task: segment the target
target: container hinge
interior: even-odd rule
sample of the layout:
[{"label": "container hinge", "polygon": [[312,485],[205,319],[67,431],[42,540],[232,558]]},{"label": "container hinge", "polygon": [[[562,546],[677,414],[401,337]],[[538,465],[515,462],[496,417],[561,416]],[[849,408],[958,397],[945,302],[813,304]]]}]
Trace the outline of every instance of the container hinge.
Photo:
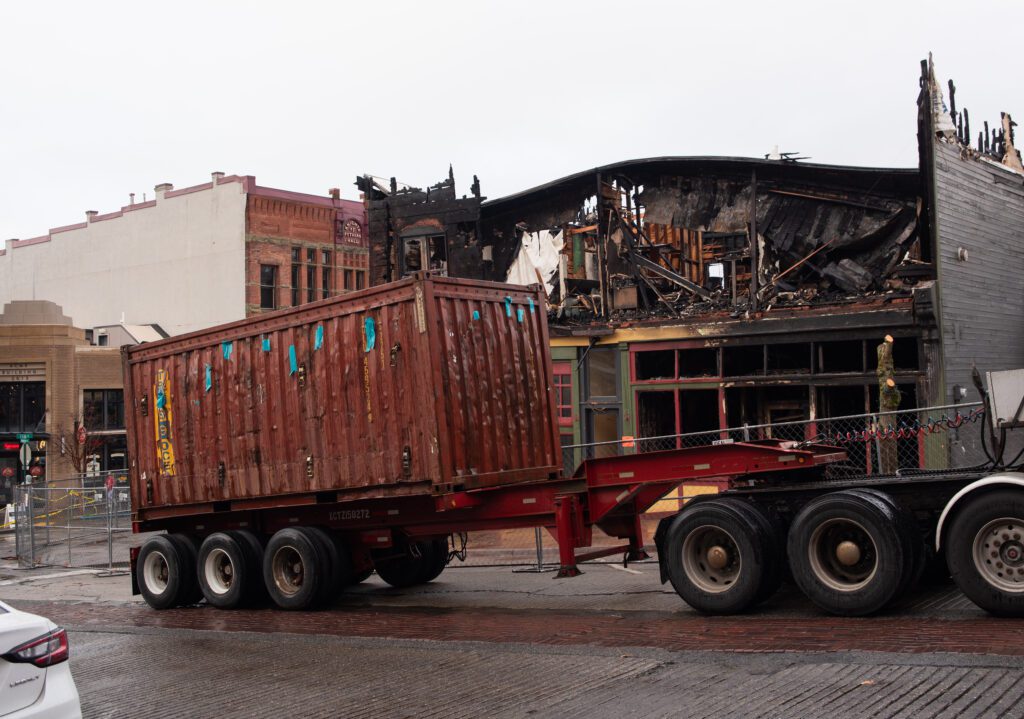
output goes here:
[{"label": "container hinge", "polygon": [[148,416],[148,395],[145,395],[140,398],[139,403],[139,408],[141,413],[144,417]]},{"label": "container hinge", "polygon": [[147,504],[151,505],[153,502],[153,484],[152,479],[146,479],[146,498]]},{"label": "container hinge", "polygon": [[390,349],[390,365],[394,368],[397,364],[398,353],[401,351],[401,347],[400,343],[396,342]]},{"label": "container hinge", "polygon": [[300,389],[304,387],[306,382],[306,369],[305,364],[300,364],[297,369],[297,378]]},{"label": "container hinge", "polygon": [[226,467],[224,461],[218,463],[217,473],[219,486],[222,488],[224,487],[226,478]]},{"label": "container hinge", "polygon": [[314,460],[312,454],[306,457],[305,465],[306,473],[307,478],[312,479],[314,475]]}]

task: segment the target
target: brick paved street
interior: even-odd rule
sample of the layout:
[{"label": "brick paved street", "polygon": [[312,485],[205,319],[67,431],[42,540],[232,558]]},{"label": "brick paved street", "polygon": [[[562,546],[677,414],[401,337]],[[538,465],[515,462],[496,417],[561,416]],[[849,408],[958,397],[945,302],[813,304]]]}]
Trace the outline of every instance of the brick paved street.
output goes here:
[{"label": "brick paved street", "polygon": [[73,669],[88,717],[168,716],[172,717],[343,716],[818,717],[1024,716],[1024,622],[987,617],[948,584],[923,588],[880,617],[846,620],[820,614],[792,589],[785,589],[753,615],[706,618],[687,608],[670,589],[657,583],[657,565],[642,563],[628,567],[590,564],[581,578],[555,581],[550,574],[513,573],[509,567],[453,567],[428,586],[396,591],[374,577],[348,593],[326,612],[287,613],[265,608],[226,612],[202,606],[154,612],[129,594],[127,577],[60,572],[50,567],[21,573],[0,567],[0,598],[51,617],[71,629]]}]

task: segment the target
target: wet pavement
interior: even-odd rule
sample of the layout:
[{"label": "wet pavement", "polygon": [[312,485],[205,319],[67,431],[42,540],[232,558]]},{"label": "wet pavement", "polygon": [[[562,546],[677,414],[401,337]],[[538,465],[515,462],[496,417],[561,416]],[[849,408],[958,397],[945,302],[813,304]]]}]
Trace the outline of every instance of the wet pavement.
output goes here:
[{"label": "wet pavement", "polygon": [[854,619],[823,615],[789,586],[750,615],[706,618],[687,607],[659,578],[656,563],[585,565],[584,576],[563,580],[506,567],[452,566],[432,584],[398,591],[374,577],[345,593],[330,609],[316,612],[284,612],[266,607],[225,612],[201,605],[156,613],[130,594],[129,577],[95,570],[19,569],[0,562],[0,599],[48,616],[70,628],[73,669],[87,716],[249,717],[254,716],[582,716],[827,717],[1024,716],[1024,621],[990,618],[947,583],[924,587],[878,617]]}]

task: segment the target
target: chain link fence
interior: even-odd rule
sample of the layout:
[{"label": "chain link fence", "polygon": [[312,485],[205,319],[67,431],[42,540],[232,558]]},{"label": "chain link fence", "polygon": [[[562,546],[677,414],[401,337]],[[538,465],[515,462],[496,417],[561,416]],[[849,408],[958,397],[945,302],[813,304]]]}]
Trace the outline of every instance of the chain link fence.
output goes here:
[{"label": "chain link fence", "polygon": [[[982,465],[986,460],[981,431],[985,417],[980,404],[961,404],[887,413],[878,413],[763,425],[751,425],[712,431],[563,447],[564,471],[570,475],[585,458],[703,446],[722,441],[748,441],[771,438],[836,446],[846,451],[848,460],[827,467],[830,477],[960,469]],[[14,529],[20,567],[44,566],[118,568],[127,567],[130,546],[144,539],[143,535],[131,535],[131,508],[126,473],[114,472],[40,484],[16,486],[14,505],[8,509],[5,528]],[[557,561],[556,544],[546,531],[529,528],[475,533],[469,537],[468,565],[537,565]],[[717,490],[713,483],[702,482],[683,486],[653,507],[653,515],[643,518],[646,537],[652,537],[660,512],[674,512],[695,494]],[[595,545],[600,546],[606,538],[599,532],[594,532]]]},{"label": "chain link fence", "polygon": [[563,470],[570,475],[583,460],[621,454],[640,453],[711,445],[715,443],[751,441],[771,438],[804,443],[819,443],[839,447],[847,453],[847,461],[830,465],[827,470],[831,476],[873,475],[893,475],[909,471],[962,469],[982,465],[987,461],[982,442],[984,412],[981,403],[972,403],[808,420],[744,426],[711,431],[645,438],[625,438],[621,440],[563,447]]},{"label": "chain link fence", "polygon": [[127,567],[128,554],[126,541],[131,534],[131,505],[126,473],[122,472],[93,473],[64,480],[52,480],[45,483],[21,484],[14,487],[14,503],[7,509],[4,528],[14,531],[19,567],[26,568],[45,566],[106,568],[110,570]]}]

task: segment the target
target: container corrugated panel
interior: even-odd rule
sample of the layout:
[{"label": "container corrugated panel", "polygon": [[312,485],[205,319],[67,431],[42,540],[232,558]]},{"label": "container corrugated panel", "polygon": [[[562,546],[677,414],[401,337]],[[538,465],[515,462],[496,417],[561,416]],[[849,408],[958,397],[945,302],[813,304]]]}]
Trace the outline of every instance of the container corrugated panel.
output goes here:
[{"label": "container corrugated panel", "polygon": [[555,477],[561,464],[553,402],[544,298],[541,290],[450,278],[429,278],[403,281],[158,342],[124,348],[127,420],[133,501],[143,519],[148,508],[266,499],[270,507],[287,497],[338,500],[454,491]]}]

